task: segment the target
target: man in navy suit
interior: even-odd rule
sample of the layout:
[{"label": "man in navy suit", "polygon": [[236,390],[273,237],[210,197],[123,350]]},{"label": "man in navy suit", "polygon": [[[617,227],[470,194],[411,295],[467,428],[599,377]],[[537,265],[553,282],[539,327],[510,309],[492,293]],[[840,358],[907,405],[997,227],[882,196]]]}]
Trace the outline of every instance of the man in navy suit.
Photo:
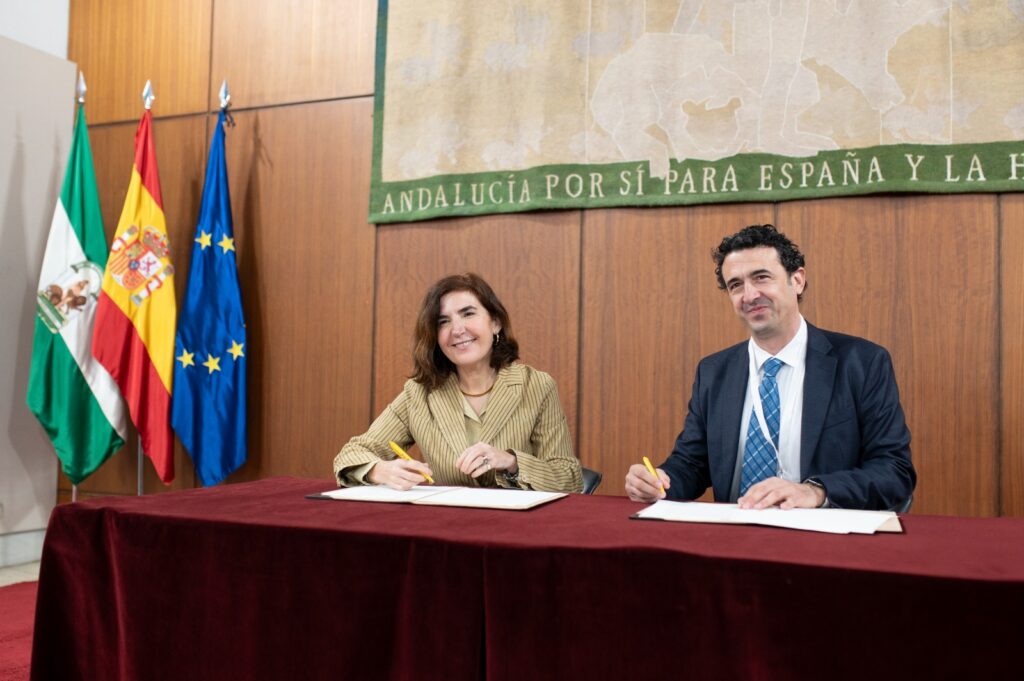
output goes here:
[{"label": "man in navy suit", "polygon": [[648,502],[661,498],[687,500],[701,496],[711,485],[716,501],[734,501],[742,508],[809,508],[825,506],[860,509],[892,509],[909,498],[917,481],[910,454],[910,441],[889,352],[864,339],[818,329],[805,321],[798,309],[806,284],[804,258],[797,246],[771,225],[753,225],[725,238],[713,254],[719,287],[727,292],[735,311],[751,331],[750,340],[704,358],[698,366],[684,427],[670,456],[657,471],[658,481],[640,464],[631,467],[626,478],[626,492],[633,500]]}]

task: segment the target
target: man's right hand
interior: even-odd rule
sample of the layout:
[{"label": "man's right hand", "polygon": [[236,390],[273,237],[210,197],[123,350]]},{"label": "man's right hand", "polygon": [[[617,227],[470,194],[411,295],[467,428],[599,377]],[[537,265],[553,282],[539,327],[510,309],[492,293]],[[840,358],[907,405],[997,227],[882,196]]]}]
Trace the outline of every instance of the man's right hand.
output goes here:
[{"label": "man's right hand", "polygon": [[665,497],[661,489],[662,486],[667,490],[670,486],[670,480],[666,473],[660,469],[656,469],[660,482],[654,478],[643,464],[635,464],[630,467],[625,480],[625,491],[631,500],[646,503],[653,502]]},{"label": "man's right hand", "polygon": [[413,460],[394,459],[387,461],[381,461],[375,464],[367,474],[366,478],[370,483],[386,485],[397,490],[408,490],[419,484],[428,484],[422,473],[433,476],[431,469],[425,464],[419,461]]}]

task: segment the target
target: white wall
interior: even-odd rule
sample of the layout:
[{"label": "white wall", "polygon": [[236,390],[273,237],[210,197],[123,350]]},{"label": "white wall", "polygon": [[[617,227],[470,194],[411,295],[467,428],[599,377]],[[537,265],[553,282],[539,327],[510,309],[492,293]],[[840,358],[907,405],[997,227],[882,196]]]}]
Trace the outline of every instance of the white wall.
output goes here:
[{"label": "white wall", "polygon": [[74,112],[76,65],[68,61],[0,36],[0,284],[3,292],[0,296],[0,566],[38,560],[45,526],[56,499],[56,458],[51,443],[24,402],[31,356],[35,313],[35,291],[44,247],[70,148]]},{"label": "white wall", "polygon": [[0,0],[0,36],[4,36],[61,58],[66,58],[67,54],[69,15],[69,0]]}]

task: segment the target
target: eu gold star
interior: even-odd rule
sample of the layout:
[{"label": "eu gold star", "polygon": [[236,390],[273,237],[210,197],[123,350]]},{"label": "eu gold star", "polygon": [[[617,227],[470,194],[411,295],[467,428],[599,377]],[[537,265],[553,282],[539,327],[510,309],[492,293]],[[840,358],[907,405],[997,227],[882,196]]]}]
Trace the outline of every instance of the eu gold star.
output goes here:
[{"label": "eu gold star", "polygon": [[202,363],[204,367],[205,365],[208,369],[208,373],[211,374],[215,371],[220,371],[220,357],[218,356],[216,357],[208,354],[208,359]]},{"label": "eu gold star", "polygon": [[211,246],[212,241],[211,234],[204,231],[202,231],[199,237],[195,238],[194,241],[200,244],[203,251],[207,247]]},{"label": "eu gold star", "polygon": [[193,357],[194,357],[194,353],[190,353],[183,349],[182,354],[176,358],[181,364],[182,368],[186,368],[195,365]]},{"label": "eu gold star", "polygon": [[233,239],[228,237],[224,235],[217,245],[223,248],[223,253],[227,253],[229,251],[235,251],[234,246]]},{"label": "eu gold star", "polygon": [[233,340],[232,345],[228,350],[228,351],[232,356],[236,361],[239,357],[244,356],[243,350],[244,344],[241,344]]}]

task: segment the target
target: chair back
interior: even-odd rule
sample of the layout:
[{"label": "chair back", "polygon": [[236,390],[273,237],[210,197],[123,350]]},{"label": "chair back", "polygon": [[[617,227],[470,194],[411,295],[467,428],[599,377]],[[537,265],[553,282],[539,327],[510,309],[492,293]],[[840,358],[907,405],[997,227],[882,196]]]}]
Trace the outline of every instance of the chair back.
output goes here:
[{"label": "chair back", "polygon": [[581,467],[583,482],[583,494],[593,494],[599,486],[603,478],[602,473],[585,467]]},{"label": "chair back", "polygon": [[911,507],[913,500],[913,495],[911,494],[905,501],[889,509],[890,511],[895,512],[899,514],[903,514],[908,513]]}]

